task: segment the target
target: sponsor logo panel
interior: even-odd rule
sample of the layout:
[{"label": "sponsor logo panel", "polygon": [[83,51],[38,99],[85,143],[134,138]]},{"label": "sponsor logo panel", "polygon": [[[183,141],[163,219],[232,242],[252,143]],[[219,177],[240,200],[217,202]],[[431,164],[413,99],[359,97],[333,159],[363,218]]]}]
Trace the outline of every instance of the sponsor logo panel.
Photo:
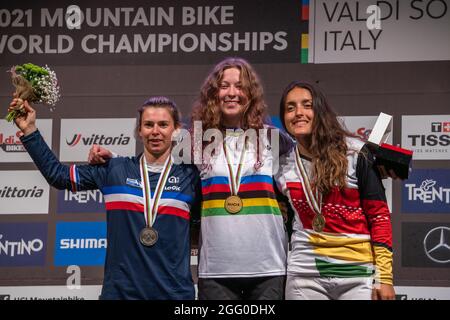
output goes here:
[{"label": "sponsor logo panel", "polygon": [[77,265],[82,266],[104,266],[107,245],[106,232],[106,222],[61,222],[56,225],[55,255],[54,264],[57,266]]},{"label": "sponsor logo panel", "polygon": [[402,224],[402,267],[422,267],[445,268],[450,268],[450,224],[446,223],[407,222]]},{"label": "sponsor logo panel", "polygon": [[[21,142],[19,138],[21,131],[14,125],[10,123],[5,120],[0,120],[0,162],[32,162],[32,160],[25,149]],[[52,148],[52,119],[36,119],[36,125],[47,144]]]},{"label": "sponsor logo panel", "polygon": [[102,285],[85,285],[78,289],[70,289],[66,286],[18,286],[0,287],[0,300],[98,300],[101,293]]},{"label": "sponsor logo panel", "polygon": [[89,153],[89,150],[94,144],[102,146],[122,156],[135,156],[136,142],[134,136],[135,118],[120,118],[118,119],[61,119],[60,161],[86,161]]},{"label": "sponsor logo panel", "polygon": [[450,288],[446,287],[424,287],[402,286],[395,286],[396,298],[398,300],[450,300]]},{"label": "sponsor logo panel", "polygon": [[414,169],[407,180],[402,182],[402,212],[407,213],[450,213],[450,169]]},{"label": "sponsor logo panel", "polygon": [[0,171],[0,214],[48,214],[49,206],[49,186],[48,184],[39,171],[22,170],[24,171]]},{"label": "sponsor logo panel", "polygon": [[57,209],[57,213],[104,213],[106,212],[103,195],[99,190],[94,190],[80,191],[75,193],[68,190],[58,190]]},{"label": "sponsor logo panel", "polygon": [[413,159],[418,160],[450,160],[450,115],[421,115],[419,116],[402,116],[402,147],[409,149],[414,151]]},{"label": "sponsor logo panel", "polygon": [[21,266],[41,266],[45,265],[45,261],[47,242],[47,223],[2,223],[0,226],[0,266],[4,267]]}]

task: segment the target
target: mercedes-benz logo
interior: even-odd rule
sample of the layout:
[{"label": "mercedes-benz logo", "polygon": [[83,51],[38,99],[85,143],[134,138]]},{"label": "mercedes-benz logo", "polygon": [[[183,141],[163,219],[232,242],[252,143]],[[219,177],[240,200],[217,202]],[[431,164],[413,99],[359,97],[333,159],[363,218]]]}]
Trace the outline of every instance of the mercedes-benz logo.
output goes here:
[{"label": "mercedes-benz logo", "polygon": [[426,254],[428,258],[437,263],[441,264],[450,262],[450,247],[448,243],[450,240],[450,228],[442,226],[440,226],[433,229],[428,232],[424,239],[424,249]]}]

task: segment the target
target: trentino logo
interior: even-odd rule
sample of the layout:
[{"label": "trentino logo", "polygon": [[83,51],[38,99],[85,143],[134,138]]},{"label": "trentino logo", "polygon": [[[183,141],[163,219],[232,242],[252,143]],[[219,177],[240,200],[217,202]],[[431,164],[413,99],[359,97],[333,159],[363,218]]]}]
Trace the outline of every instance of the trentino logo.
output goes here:
[{"label": "trentino logo", "polygon": [[421,169],[417,169],[412,172],[410,179],[403,182],[402,198],[403,212],[414,212],[418,213],[423,212],[446,213],[450,213],[450,170],[440,169],[433,169],[427,170]]},{"label": "trentino logo", "polygon": [[120,134],[120,136],[110,137],[103,134],[99,135],[100,134],[93,134],[87,137],[83,137],[81,133],[75,133],[70,141],[66,139],[66,143],[68,146],[73,147],[77,145],[81,142],[85,146],[94,144],[101,145],[128,145],[130,141],[130,137],[123,135],[125,134]]},{"label": "trentino logo", "polygon": [[57,210],[58,213],[105,213],[104,197],[100,190],[91,190],[74,192],[67,190],[58,191]]},{"label": "trentino logo", "polygon": [[47,230],[47,225],[44,223],[6,223],[4,224],[0,224],[0,266],[33,266],[44,265],[45,261]]},{"label": "trentino logo", "polygon": [[56,225],[56,234],[55,257],[54,262],[56,266],[79,265],[89,266],[104,265],[107,245],[106,234],[106,222],[61,222]]}]

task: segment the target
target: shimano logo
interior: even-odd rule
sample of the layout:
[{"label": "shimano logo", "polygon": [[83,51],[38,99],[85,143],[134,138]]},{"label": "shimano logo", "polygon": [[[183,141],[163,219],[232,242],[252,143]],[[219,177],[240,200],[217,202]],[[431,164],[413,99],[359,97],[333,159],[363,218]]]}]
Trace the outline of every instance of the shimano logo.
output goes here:
[{"label": "shimano logo", "polygon": [[66,201],[75,201],[81,204],[84,204],[90,202],[88,201],[93,201],[97,202],[102,203],[104,202],[103,198],[103,194],[98,190],[79,191],[79,192],[74,193],[68,190],[65,190],[64,199]]},{"label": "shimano logo", "polygon": [[39,188],[35,186],[31,189],[20,189],[15,186],[15,187],[6,186],[2,188],[4,189],[0,189],[0,198],[39,198],[43,196],[44,190]]},{"label": "shimano logo", "polygon": [[42,239],[24,240],[23,238],[19,241],[3,241],[3,236],[4,235],[0,234],[0,256],[4,255],[9,257],[29,255],[27,256],[31,256],[34,252],[38,252],[42,250],[44,245]]},{"label": "shimano logo", "polygon": [[104,136],[106,135],[93,134],[89,137],[84,137],[80,134],[75,134],[69,142],[66,138],[66,144],[72,147],[76,146],[80,142],[84,145],[91,145],[95,144],[102,145],[128,145],[130,141],[130,137],[124,136],[124,134],[120,134],[120,136],[112,137]]},{"label": "shimano logo", "polygon": [[423,181],[419,187],[415,184],[405,184],[405,186],[408,190],[408,201],[421,201],[424,203],[433,203],[437,201],[445,202],[446,204],[450,204],[450,188],[436,187],[436,181],[432,179],[427,179]]},{"label": "shimano logo", "polygon": [[107,246],[107,239],[105,238],[98,239],[96,238],[81,238],[73,239],[75,238],[72,238],[68,239],[61,239],[60,242],[60,249],[97,249],[106,248]]}]

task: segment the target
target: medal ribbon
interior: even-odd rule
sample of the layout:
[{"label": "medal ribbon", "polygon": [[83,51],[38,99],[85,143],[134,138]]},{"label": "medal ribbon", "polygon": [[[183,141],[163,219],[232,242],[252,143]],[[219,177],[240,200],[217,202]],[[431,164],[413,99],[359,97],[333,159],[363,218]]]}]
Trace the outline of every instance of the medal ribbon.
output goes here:
[{"label": "medal ribbon", "polygon": [[144,214],[146,222],[146,227],[151,227],[156,220],[158,205],[161,196],[173,163],[170,154],[164,164],[163,170],[160,175],[155,189],[154,195],[152,198],[148,174],[147,164],[144,153],[140,160],[140,170],[142,185],[144,204]]},{"label": "medal ribbon", "polygon": [[246,146],[246,142],[244,142],[244,146],[241,152],[239,163],[237,171],[236,176],[234,174],[227,151],[227,147],[226,146],[225,141],[223,141],[223,148],[224,152],[227,162],[229,179],[230,183],[231,191],[232,195],[237,195],[240,185],[241,182],[242,166],[245,154],[246,149],[245,144]]},{"label": "medal ribbon", "polygon": [[313,191],[311,186],[309,177],[303,164],[303,160],[299,152],[298,147],[295,148],[296,164],[297,169],[300,173],[302,178],[306,196],[308,205],[310,206],[311,210],[315,212],[317,215],[321,215],[322,203],[322,195],[316,188],[316,194],[314,195]]}]

